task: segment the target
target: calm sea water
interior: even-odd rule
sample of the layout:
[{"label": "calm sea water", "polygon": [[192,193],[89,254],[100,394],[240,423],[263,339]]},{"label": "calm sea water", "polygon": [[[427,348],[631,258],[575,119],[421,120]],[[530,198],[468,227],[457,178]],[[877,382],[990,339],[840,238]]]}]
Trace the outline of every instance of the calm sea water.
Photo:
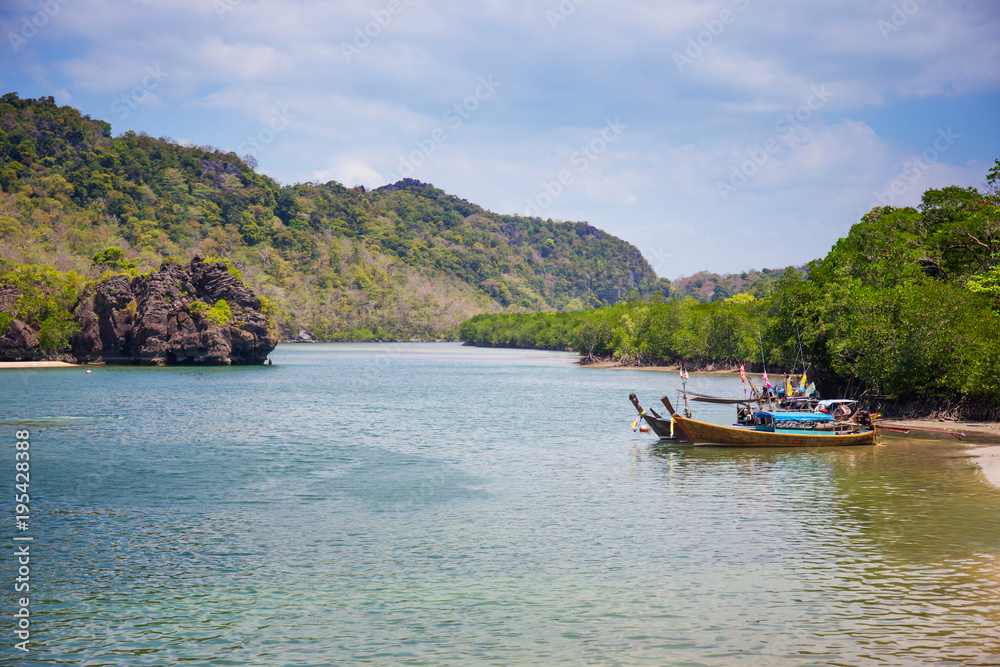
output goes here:
[{"label": "calm sea water", "polygon": [[[579,368],[569,355],[465,348],[447,344],[280,346],[270,368],[115,368],[0,372],[0,423],[4,436],[2,508],[2,664],[133,665],[522,665],[717,665],[1000,664],[1000,490],[990,487],[957,441],[893,440],[884,446],[826,450],[750,450],[661,446],[648,434],[631,433],[628,393],[635,390],[647,405],[680,387],[676,374]],[[14,555],[14,430],[31,430],[31,653],[13,651]],[[738,378],[696,376],[690,388],[719,395],[740,392]],[[694,405],[700,417],[730,424],[731,408]]]}]

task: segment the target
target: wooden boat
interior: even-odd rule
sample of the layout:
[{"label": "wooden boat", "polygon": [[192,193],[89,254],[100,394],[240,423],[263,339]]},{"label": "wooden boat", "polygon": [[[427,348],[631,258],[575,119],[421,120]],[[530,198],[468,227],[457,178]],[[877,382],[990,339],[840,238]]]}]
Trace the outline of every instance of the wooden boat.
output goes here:
[{"label": "wooden boat", "polygon": [[[684,432],[675,426],[672,428],[671,418],[662,416],[651,408],[645,410],[641,407],[635,393],[630,393],[629,399],[643,420],[649,425],[652,432],[663,440],[667,440],[675,442],[690,442],[685,436]],[[668,408],[671,414],[674,410],[665,396],[662,400]]]},{"label": "wooden boat", "polygon": [[759,422],[753,426],[740,426],[728,427],[711,424],[684,417],[674,413],[673,418],[675,423],[695,445],[714,445],[756,447],[820,447],[876,444],[876,436],[874,427],[850,425],[860,430],[845,431],[847,430],[791,429],[775,428],[773,419],[770,424]]}]

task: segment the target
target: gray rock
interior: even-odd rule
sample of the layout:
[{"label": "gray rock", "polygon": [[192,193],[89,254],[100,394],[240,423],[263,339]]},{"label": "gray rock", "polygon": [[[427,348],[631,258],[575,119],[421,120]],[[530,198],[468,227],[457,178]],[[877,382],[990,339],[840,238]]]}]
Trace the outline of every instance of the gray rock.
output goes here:
[{"label": "gray rock", "polygon": [[[131,279],[122,275],[111,277],[87,288],[73,311],[80,328],[70,339],[72,359],[81,363],[164,364],[262,364],[277,344],[277,334],[269,329],[267,318],[261,311],[261,301],[242,281],[230,274],[224,262],[206,263],[196,256],[188,268],[165,262],[155,273]],[[0,338],[0,360],[32,360],[44,358],[65,358],[65,352],[41,353],[36,330],[23,322],[15,321]],[[221,321],[206,311],[222,299],[229,305],[233,317],[228,321]],[[17,295],[8,289],[3,292],[1,305],[12,304]],[[204,304],[192,311],[194,302]]]},{"label": "gray rock", "polygon": [[30,361],[38,359],[42,356],[38,347],[40,343],[39,339],[27,324],[15,319],[9,326],[0,341],[0,361]]},{"label": "gray rock", "polygon": [[[236,365],[262,364],[277,342],[277,334],[269,330],[266,316],[260,312],[261,302],[239,279],[229,273],[224,262],[206,263],[196,256],[188,268],[165,262],[156,273],[130,280],[123,276],[116,276],[98,284],[92,294],[82,299],[75,313],[82,329],[73,339],[73,352],[80,361],[157,365],[190,364]],[[232,312],[232,321],[219,323],[213,320],[204,310],[192,312],[190,307],[197,301],[210,307],[225,298]]]}]

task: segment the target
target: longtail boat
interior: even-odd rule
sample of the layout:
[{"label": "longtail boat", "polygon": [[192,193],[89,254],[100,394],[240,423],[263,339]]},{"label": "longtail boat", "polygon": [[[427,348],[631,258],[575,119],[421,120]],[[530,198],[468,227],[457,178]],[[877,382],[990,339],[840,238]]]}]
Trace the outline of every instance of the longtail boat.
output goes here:
[{"label": "longtail boat", "polygon": [[[662,440],[668,440],[676,442],[690,442],[683,431],[674,425],[670,417],[664,417],[652,409],[643,409],[640,404],[635,393],[630,393],[629,399],[643,420],[649,425],[651,430]],[[665,396],[662,400],[667,407],[669,414],[673,412],[673,408]]]},{"label": "longtail boat", "polygon": [[831,416],[806,413],[779,413],[759,412],[754,415],[754,424],[750,426],[720,426],[684,417],[676,413],[671,414],[675,423],[695,445],[714,445],[756,447],[820,447],[876,444],[876,435],[874,426],[835,421]]}]

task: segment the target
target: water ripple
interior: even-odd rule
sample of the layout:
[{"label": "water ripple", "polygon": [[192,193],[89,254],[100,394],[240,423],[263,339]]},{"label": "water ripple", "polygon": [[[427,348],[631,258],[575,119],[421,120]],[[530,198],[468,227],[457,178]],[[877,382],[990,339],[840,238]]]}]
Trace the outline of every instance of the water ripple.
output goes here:
[{"label": "water ripple", "polygon": [[[556,665],[727,665],[1000,664],[1000,492],[984,484],[956,443],[895,440],[883,447],[822,451],[667,448],[629,431],[628,391],[650,398],[672,390],[675,375],[581,369],[554,355],[429,345],[279,347],[275,366],[250,369],[97,369],[92,373],[34,374],[30,392],[8,392],[1,424],[33,430],[34,605],[36,664],[108,665],[523,664]],[[698,377],[705,394],[739,391],[730,378]],[[4,653],[2,664],[32,664]],[[11,559],[3,559],[4,577],[13,578]]]}]

